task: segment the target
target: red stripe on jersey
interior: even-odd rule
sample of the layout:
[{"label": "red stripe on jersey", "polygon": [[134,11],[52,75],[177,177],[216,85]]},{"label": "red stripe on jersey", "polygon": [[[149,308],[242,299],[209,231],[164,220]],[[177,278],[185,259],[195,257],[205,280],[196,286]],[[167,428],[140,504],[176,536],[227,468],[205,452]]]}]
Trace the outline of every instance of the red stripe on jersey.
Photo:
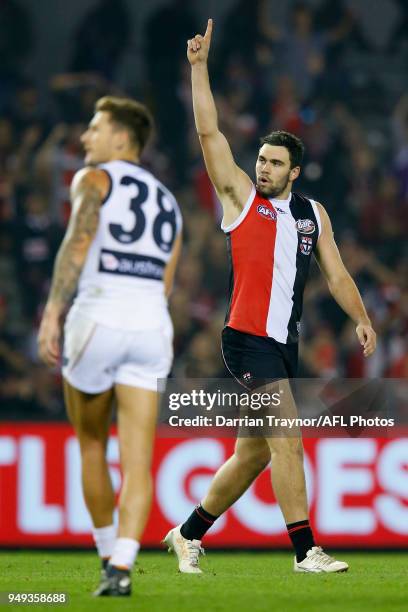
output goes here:
[{"label": "red stripe on jersey", "polygon": [[233,270],[233,292],[227,325],[240,331],[260,336],[267,336],[266,328],[272,287],[274,262],[274,255],[277,226],[277,214],[270,201],[262,198],[257,192],[248,213],[239,226],[230,233],[231,256],[231,263]]}]

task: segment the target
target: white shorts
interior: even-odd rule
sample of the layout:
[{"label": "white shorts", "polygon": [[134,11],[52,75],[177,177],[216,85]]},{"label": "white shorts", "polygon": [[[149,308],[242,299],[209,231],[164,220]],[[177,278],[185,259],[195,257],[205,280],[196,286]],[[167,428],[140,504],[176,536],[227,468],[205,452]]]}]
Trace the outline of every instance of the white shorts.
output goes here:
[{"label": "white shorts", "polygon": [[173,331],[170,318],[164,319],[162,327],[153,330],[131,331],[112,329],[97,323],[80,313],[76,312],[67,318],[65,330],[62,375],[72,386],[86,393],[100,393],[112,388],[116,383],[158,391],[158,379],[165,379],[170,372],[173,356]]}]

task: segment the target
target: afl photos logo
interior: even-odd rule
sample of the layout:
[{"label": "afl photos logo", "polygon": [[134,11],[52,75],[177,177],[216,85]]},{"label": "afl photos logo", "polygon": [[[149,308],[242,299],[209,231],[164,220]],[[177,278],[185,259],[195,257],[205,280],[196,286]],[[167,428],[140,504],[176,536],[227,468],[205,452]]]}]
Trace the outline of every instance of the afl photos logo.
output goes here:
[{"label": "afl photos logo", "polygon": [[299,233],[306,234],[311,234],[315,232],[315,226],[314,222],[310,219],[299,219],[296,223],[296,228]]},{"label": "afl photos logo", "polygon": [[257,210],[258,213],[264,217],[271,220],[275,220],[276,222],[277,216],[276,212],[264,205],[258,205]]}]

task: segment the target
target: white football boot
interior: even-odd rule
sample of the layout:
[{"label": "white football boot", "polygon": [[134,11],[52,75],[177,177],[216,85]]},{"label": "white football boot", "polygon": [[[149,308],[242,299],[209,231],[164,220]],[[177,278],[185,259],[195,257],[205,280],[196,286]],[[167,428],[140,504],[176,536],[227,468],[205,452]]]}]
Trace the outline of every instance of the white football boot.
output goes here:
[{"label": "white football boot", "polygon": [[199,554],[205,554],[200,540],[189,540],[183,537],[180,532],[181,524],[170,530],[162,542],[168,547],[168,552],[174,551],[178,558],[179,564],[179,571],[182,573],[190,573],[201,574],[202,572],[198,565]]},{"label": "white football boot", "polygon": [[311,573],[335,573],[346,572],[349,568],[348,564],[345,562],[337,560],[325,553],[321,547],[315,546],[308,551],[305,559],[298,563],[295,556],[294,563],[294,572]]}]

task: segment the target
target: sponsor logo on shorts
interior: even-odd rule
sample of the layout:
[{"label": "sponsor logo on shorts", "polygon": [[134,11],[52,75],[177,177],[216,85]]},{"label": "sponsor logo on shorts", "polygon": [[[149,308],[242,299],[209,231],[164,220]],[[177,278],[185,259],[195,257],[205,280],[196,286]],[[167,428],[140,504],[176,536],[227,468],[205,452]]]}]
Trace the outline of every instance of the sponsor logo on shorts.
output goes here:
[{"label": "sponsor logo on shorts", "polygon": [[143,278],[158,280],[162,280],[165,266],[165,262],[158,258],[140,255],[139,254],[111,251],[104,249],[101,252],[99,264],[99,272]]},{"label": "sponsor logo on shorts", "polygon": [[313,242],[312,238],[304,236],[302,236],[301,239],[299,246],[301,253],[305,255],[310,255],[311,252],[313,247]]},{"label": "sponsor logo on shorts", "polygon": [[276,212],[264,205],[258,205],[257,208],[257,212],[264,217],[271,220],[275,220],[276,222],[277,216]]},{"label": "sponsor logo on shorts", "polygon": [[296,228],[299,233],[306,234],[311,234],[315,232],[315,226],[314,222],[310,219],[299,219],[296,223]]}]

